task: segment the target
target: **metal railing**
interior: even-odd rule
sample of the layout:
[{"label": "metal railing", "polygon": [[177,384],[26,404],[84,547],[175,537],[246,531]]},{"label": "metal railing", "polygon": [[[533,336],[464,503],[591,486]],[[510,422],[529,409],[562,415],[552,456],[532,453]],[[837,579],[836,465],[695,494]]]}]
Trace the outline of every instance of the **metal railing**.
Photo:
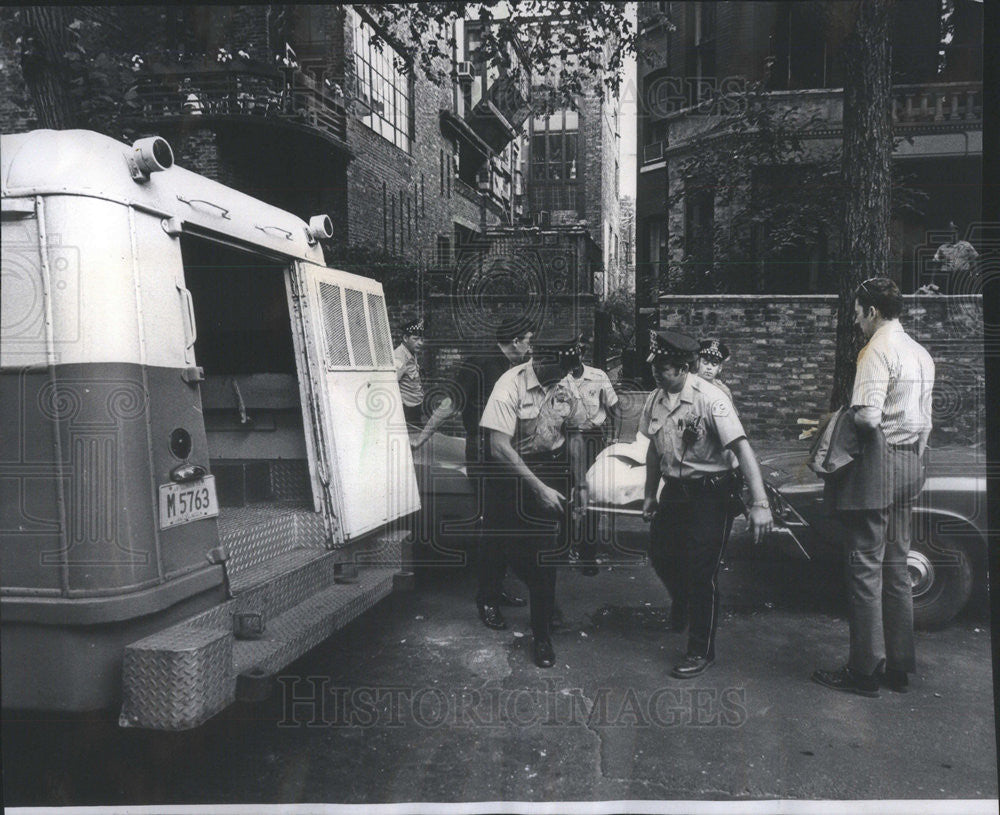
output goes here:
[{"label": "metal railing", "polygon": [[346,111],[340,100],[334,97],[314,80],[299,71],[275,72],[223,68],[218,70],[156,72],[140,81],[136,89],[143,117],[194,116],[263,117],[311,127],[346,144]]}]

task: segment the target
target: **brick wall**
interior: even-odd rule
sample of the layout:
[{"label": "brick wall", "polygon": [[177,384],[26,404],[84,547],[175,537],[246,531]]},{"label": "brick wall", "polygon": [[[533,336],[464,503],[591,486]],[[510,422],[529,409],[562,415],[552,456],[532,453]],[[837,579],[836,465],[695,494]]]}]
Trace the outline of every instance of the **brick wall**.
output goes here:
[{"label": "brick wall", "polygon": [[[660,326],[684,331],[692,336],[721,338],[729,347],[732,355],[720,377],[732,390],[751,441],[783,441],[796,438],[801,428],[795,424],[798,417],[817,419],[828,410],[834,365],[837,298],[829,295],[802,296],[662,296],[659,301]],[[926,297],[906,296],[902,324],[907,331],[931,353],[936,365],[933,443],[970,443],[983,441],[985,419],[982,301],[979,295]]]}]

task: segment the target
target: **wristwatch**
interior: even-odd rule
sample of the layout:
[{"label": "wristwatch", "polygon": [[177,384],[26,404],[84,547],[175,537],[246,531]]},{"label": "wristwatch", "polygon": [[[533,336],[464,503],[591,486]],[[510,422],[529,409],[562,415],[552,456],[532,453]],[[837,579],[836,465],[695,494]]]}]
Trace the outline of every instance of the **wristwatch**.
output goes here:
[{"label": "wristwatch", "polygon": [[748,506],[752,508],[755,507],[766,508],[770,509],[770,501],[761,501],[759,502],[751,502]]}]

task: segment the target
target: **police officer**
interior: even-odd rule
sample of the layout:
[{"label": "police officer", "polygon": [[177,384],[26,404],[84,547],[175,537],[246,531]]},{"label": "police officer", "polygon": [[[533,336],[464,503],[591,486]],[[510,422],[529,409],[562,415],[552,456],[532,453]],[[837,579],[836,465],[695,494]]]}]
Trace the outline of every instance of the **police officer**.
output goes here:
[{"label": "police officer", "polygon": [[[478,426],[489,432],[488,459],[495,471],[484,483],[484,534],[501,536],[507,547],[509,564],[529,588],[534,660],[538,667],[552,667],[555,657],[550,635],[555,605],[556,555],[566,551],[571,483],[584,484],[580,437],[568,420],[576,408],[575,397],[563,381],[566,371],[560,361],[576,340],[576,334],[535,338],[535,356],[500,376],[486,405]],[[586,503],[585,488],[579,488],[576,503],[584,507]]]},{"label": "police officer", "polygon": [[749,514],[755,541],[772,528],[771,512],[756,459],[730,399],[719,388],[690,373],[699,345],[692,337],[673,331],[655,332],[649,358],[657,388],[647,398],[640,417],[639,431],[651,439],[647,455],[643,519],[652,521],[650,547],[651,563],[671,595],[673,624],[688,616],[689,630],[686,656],[670,672],[676,679],[701,675],[715,660],[715,633],[719,617],[718,568],[732,524],[734,502],[741,485],[740,470],[748,483],[752,497]]},{"label": "police officer", "polygon": [[[481,430],[479,422],[485,405],[498,379],[514,365],[520,364],[532,350],[533,328],[524,317],[506,319],[497,326],[494,345],[488,350],[468,356],[461,363],[454,383],[456,402],[447,397],[431,416],[420,435],[411,443],[416,448],[422,447],[446,418],[460,409],[466,434],[466,471],[475,491],[489,473],[485,465],[489,431]],[[500,630],[507,628],[501,610],[501,606],[520,607],[527,602],[506,589],[503,584],[507,566],[503,542],[494,536],[479,534],[477,544],[477,564],[478,586],[476,602],[480,618],[487,627]]]},{"label": "police officer", "polygon": [[696,371],[697,375],[717,386],[732,400],[732,394],[729,388],[719,378],[723,364],[729,359],[730,355],[728,347],[718,339],[707,339],[701,341],[698,353],[698,365]]},{"label": "police officer", "polygon": [[403,405],[404,416],[408,426],[419,430],[422,414],[423,390],[417,358],[423,346],[424,322],[421,318],[410,320],[401,326],[402,341],[393,351],[395,369]]}]

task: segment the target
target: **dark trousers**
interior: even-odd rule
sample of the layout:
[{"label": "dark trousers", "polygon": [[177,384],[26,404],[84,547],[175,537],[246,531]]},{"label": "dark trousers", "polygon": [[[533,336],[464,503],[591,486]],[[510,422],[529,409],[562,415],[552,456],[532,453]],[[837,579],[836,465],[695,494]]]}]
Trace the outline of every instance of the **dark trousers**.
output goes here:
[{"label": "dark trousers", "polygon": [[422,405],[417,405],[409,406],[404,404],[403,407],[404,418],[407,424],[417,430],[422,429]]},{"label": "dark trousers", "polygon": [[[567,514],[551,515],[540,508],[534,491],[519,478],[507,472],[495,473],[485,478],[483,537],[501,541],[497,547],[516,574],[528,587],[530,603],[530,618],[533,635],[537,638],[548,637],[554,608],[557,561],[567,550]],[[524,459],[529,467],[542,481],[566,496],[569,486],[565,457],[560,453]]]},{"label": "dark trousers", "polygon": [[673,603],[687,609],[689,622],[688,654],[715,659],[715,637],[719,615],[718,569],[732,527],[730,487],[683,489],[667,485],[661,492],[650,532],[650,557],[654,569],[669,592]]},{"label": "dark trousers", "polygon": [[477,576],[478,585],[476,601],[479,605],[498,605],[503,591],[503,581],[506,575],[507,563],[503,535],[488,532],[486,528],[489,523],[487,516],[491,513],[486,504],[492,499],[489,483],[490,469],[481,463],[470,461],[467,454],[467,475],[472,486],[473,493],[481,503],[482,510],[475,540]]}]

